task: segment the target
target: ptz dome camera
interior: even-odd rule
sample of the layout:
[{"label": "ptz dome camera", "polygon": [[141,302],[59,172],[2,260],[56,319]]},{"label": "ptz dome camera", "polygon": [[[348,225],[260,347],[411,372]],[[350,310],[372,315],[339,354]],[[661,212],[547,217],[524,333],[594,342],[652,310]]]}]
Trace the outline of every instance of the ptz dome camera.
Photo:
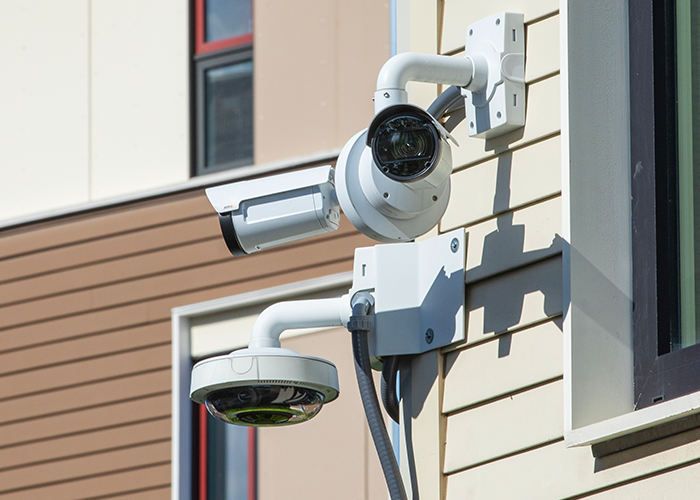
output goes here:
[{"label": "ptz dome camera", "polygon": [[377,114],[367,130],[359,132],[342,149],[336,167],[336,189],[338,198],[345,213],[354,226],[367,235],[380,242],[391,242],[410,241],[426,233],[436,225],[446,210],[450,193],[450,174],[452,169],[451,148],[446,139],[454,140],[439,122],[424,110],[416,106],[407,104],[396,104],[385,108]]}]

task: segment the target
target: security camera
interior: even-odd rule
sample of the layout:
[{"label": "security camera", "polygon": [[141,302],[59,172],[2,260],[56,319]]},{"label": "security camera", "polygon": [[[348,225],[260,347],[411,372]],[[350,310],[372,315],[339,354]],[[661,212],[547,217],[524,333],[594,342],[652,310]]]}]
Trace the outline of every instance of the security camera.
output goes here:
[{"label": "security camera", "polygon": [[334,364],[323,359],[302,355],[294,351],[277,347],[243,349],[224,356],[215,357],[197,362],[192,371],[190,398],[197,403],[205,405],[212,416],[226,423],[256,427],[289,425],[303,422],[312,418],[320,411],[323,404],[333,401],[339,394],[337,370]]},{"label": "security camera", "polygon": [[385,108],[375,116],[368,129],[367,144],[371,149],[372,157],[377,168],[388,178],[403,183],[410,183],[413,189],[440,187],[448,178],[452,170],[451,153],[447,138],[454,139],[435,118],[419,107],[407,104],[399,104]]},{"label": "security camera", "polygon": [[246,181],[237,182],[206,189],[206,195],[218,214],[223,237],[231,253],[236,256],[243,256],[259,250],[320,234],[337,230],[339,226],[340,214],[334,186],[334,170],[330,165]]},{"label": "security camera", "polygon": [[336,184],[338,198],[344,211],[354,226],[367,235],[381,242],[410,241],[432,229],[439,221],[446,209],[450,193],[450,175],[452,168],[451,149],[447,139],[456,142],[442,125],[423,109],[409,104],[396,104],[384,108],[376,114],[368,129],[357,134],[345,145],[338,159]]}]

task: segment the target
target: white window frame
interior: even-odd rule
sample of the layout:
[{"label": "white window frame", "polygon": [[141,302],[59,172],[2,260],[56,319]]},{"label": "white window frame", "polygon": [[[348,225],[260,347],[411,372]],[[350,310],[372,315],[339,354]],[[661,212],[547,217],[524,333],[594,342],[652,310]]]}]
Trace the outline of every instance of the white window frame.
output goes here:
[{"label": "white window frame", "polygon": [[275,287],[193,304],[171,309],[172,331],[172,446],[171,499],[176,500],[190,500],[192,488],[192,408],[189,396],[190,376],[192,367],[191,344],[191,327],[194,319],[285,300],[293,299],[343,287],[351,288],[352,280],[352,271]]},{"label": "white window frame", "polygon": [[[700,412],[700,391],[638,410],[634,409],[633,386],[634,376],[631,307],[631,259],[629,189],[630,172],[628,74],[625,64],[628,52],[626,2],[560,0],[562,101],[562,171],[564,292],[564,397],[565,441],[568,446],[594,445],[680,419]],[[590,202],[582,201],[581,193],[595,199]],[[568,17],[576,20],[575,26],[568,26]],[[585,148],[580,144],[596,144],[597,148]],[[577,65],[569,66],[570,57]]]}]

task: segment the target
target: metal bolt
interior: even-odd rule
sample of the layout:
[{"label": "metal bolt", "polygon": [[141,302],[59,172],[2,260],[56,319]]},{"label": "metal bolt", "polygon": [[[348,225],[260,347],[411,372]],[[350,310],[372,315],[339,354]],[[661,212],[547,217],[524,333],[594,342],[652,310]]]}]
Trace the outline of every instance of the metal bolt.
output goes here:
[{"label": "metal bolt", "polygon": [[387,92],[386,91],[383,95],[384,97],[388,99],[390,96],[391,95]]},{"label": "metal bolt", "polygon": [[456,253],[459,248],[459,241],[457,238],[453,238],[450,245],[451,251],[454,253]]},{"label": "metal bolt", "polygon": [[425,339],[428,344],[431,344],[434,338],[434,331],[430,328],[426,331],[425,335]]}]

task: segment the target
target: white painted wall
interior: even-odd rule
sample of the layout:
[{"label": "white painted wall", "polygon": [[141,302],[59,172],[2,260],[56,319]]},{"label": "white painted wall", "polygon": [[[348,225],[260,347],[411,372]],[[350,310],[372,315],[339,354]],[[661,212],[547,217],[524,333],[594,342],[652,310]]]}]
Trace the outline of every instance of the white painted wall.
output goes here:
[{"label": "white painted wall", "polygon": [[1,0],[0,5],[0,172],[0,221],[155,188],[187,180],[189,176],[189,48],[188,0],[24,0],[20,2]]},{"label": "white painted wall", "polygon": [[88,182],[88,29],[88,3],[84,0],[67,0],[60,2],[48,0],[30,0],[19,2],[4,0],[0,3],[0,122],[0,220],[87,201],[89,197]]},{"label": "white painted wall", "polygon": [[186,0],[102,0],[91,2],[91,108],[92,113],[91,188],[92,199],[102,199],[184,181],[189,178],[189,77],[188,73],[189,45],[188,8]]}]

